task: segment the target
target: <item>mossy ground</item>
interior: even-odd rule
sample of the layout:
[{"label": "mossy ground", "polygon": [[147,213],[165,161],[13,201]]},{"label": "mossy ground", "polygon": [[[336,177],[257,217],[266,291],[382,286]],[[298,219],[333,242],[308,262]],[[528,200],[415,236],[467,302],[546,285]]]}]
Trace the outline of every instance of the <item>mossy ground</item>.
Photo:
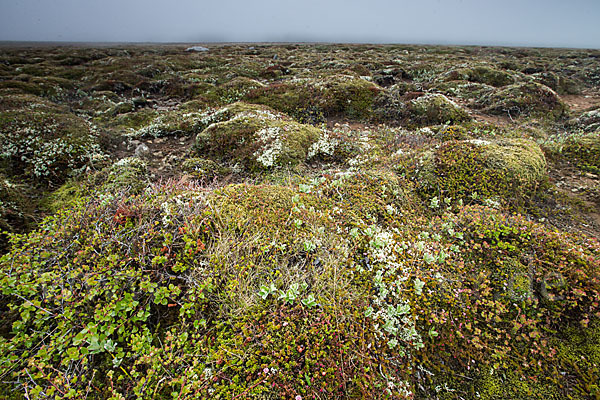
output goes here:
[{"label": "mossy ground", "polygon": [[[73,398],[102,399],[359,399],[598,399],[600,304],[600,231],[593,209],[573,205],[590,203],[600,180],[596,112],[600,99],[597,51],[574,50],[374,45],[209,45],[209,52],[185,52],[185,46],[161,46],[5,48],[0,53],[0,278],[0,396],[11,399]],[[576,175],[589,186],[565,193],[562,182]]]}]

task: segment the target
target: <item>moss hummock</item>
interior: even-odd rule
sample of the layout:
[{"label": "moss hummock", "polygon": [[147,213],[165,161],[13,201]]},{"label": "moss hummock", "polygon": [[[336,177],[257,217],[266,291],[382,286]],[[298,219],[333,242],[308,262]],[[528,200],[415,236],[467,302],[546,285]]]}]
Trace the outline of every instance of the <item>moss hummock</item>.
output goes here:
[{"label": "moss hummock", "polygon": [[72,171],[93,160],[100,152],[92,127],[84,120],[63,110],[59,111],[55,108],[37,107],[33,106],[0,112],[0,165],[12,174],[17,175],[21,174],[42,184],[60,183],[64,181]]},{"label": "moss hummock", "polygon": [[450,141],[441,144],[438,148],[427,151],[421,156],[416,174],[417,180],[423,190],[427,192],[439,193],[446,197],[462,198],[475,193],[483,198],[497,196],[506,199],[525,194],[544,180],[547,175],[545,157],[539,146],[533,141],[522,139],[503,139],[490,141],[486,140],[472,139],[474,140]]},{"label": "moss hummock", "polygon": [[368,119],[372,113],[373,102],[378,93],[382,90],[379,86],[362,78],[351,75],[339,75],[335,74],[319,78],[298,78],[285,81],[252,91],[245,97],[246,101],[267,105],[279,111],[287,113],[302,121],[310,121],[311,113],[322,113],[328,116],[338,115],[353,119]]},{"label": "moss hummock", "polygon": [[298,123],[283,114],[278,113],[266,107],[241,103],[237,103],[218,111],[219,115],[228,116],[226,120],[214,123],[208,127],[197,136],[196,143],[198,151],[201,156],[214,157],[234,164],[239,163],[248,170],[257,170],[296,165],[307,158],[310,146],[320,138],[321,130],[315,127]]},{"label": "moss hummock", "polygon": [[441,94],[427,94],[408,102],[407,109],[411,120],[419,124],[430,124],[457,123],[470,120],[471,118],[467,112],[457,104]]},{"label": "moss hummock", "polygon": [[487,113],[500,115],[507,114],[512,117],[527,116],[540,116],[545,118],[558,119],[566,117],[568,112],[568,108],[559,97],[556,92],[546,86],[536,83],[519,83],[504,87],[495,92],[483,97],[477,102],[477,106],[481,108]]},{"label": "moss hummock", "polygon": [[450,71],[443,76],[445,80],[451,81],[460,80],[464,80],[493,86],[500,87],[515,83],[516,79],[511,73],[486,66],[477,66],[470,68],[459,68]]}]

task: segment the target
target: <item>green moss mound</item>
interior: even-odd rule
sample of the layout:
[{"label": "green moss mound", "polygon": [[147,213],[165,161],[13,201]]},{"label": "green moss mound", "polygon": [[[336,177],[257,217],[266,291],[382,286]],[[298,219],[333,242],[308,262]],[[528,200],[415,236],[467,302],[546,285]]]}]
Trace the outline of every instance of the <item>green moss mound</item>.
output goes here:
[{"label": "green moss mound", "polygon": [[301,78],[285,81],[263,88],[252,91],[246,96],[246,100],[254,103],[263,104],[291,115],[302,121],[311,122],[321,114],[328,116],[341,115],[353,119],[366,119],[371,116],[374,99],[382,89],[375,84],[364,79],[349,75],[331,75],[321,78]]},{"label": "green moss mound", "polygon": [[546,86],[536,83],[520,83],[504,87],[493,93],[480,99],[476,104],[486,112],[499,115],[508,114],[515,117],[532,115],[543,116],[544,118],[557,119],[564,118],[568,112],[568,108],[562,101],[554,91]]},{"label": "green moss mound", "polygon": [[581,94],[581,87],[580,83],[576,80],[566,76],[549,71],[533,74],[535,81],[549,87],[555,91],[560,94],[570,94],[572,95]]},{"label": "green moss mound", "polygon": [[417,169],[416,176],[422,190],[426,192],[439,194],[445,197],[463,198],[470,195],[476,194],[485,198],[498,196],[505,199],[511,198],[518,193],[526,193],[546,178],[546,161],[543,153],[538,145],[533,141],[522,139],[504,139],[491,141],[475,139],[463,141],[449,141],[444,143],[437,148],[426,152],[421,157]]},{"label": "green moss mound", "polygon": [[489,85],[496,87],[500,87],[515,83],[516,79],[513,75],[505,71],[499,70],[485,66],[477,66],[472,68],[461,68],[452,70],[445,74],[444,79],[452,81],[457,80],[464,80]]},{"label": "green moss mound", "polygon": [[419,124],[423,124],[427,125],[449,123],[457,123],[470,120],[471,118],[465,110],[442,94],[427,94],[416,99],[409,101],[407,105],[407,109],[411,120]]},{"label": "green moss mound", "polygon": [[597,173],[600,172],[600,132],[573,134],[566,137],[551,137],[544,145],[552,155],[557,156],[571,163],[584,170]]},{"label": "green moss mound", "polygon": [[75,115],[64,112],[59,113],[54,110],[41,109],[22,109],[0,112],[0,145],[2,149],[0,156],[0,162],[5,170],[13,174],[21,174],[40,183],[61,183],[72,171],[93,160],[96,154],[100,153],[95,136],[88,123]]},{"label": "green moss mound", "polygon": [[234,163],[239,163],[248,170],[256,170],[274,168],[285,166],[292,166],[303,161],[307,158],[309,147],[319,139],[321,130],[312,126],[300,124],[281,114],[262,106],[250,105],[242,103],[238,103],[219,111],[219,115],[225,115],[230,116],[225,121],[214,123],[197,135],[196,144],[200,155],[219,158]]},{"label": "green moss mound", "polygon": [[434,85],[435,90],[440,92],[444,95],[471,101],[477,100],[484,96],[487,96],[494,92],[494,86],[474,82],[454,81],[450,81]]}]

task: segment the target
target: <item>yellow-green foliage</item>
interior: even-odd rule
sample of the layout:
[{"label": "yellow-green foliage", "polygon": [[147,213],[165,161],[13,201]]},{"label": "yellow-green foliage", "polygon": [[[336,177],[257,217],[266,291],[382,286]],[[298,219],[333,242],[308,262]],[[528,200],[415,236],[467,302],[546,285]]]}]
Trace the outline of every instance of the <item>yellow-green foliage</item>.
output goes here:
[{"label": "yellow-green foliage", "polygon": [[299,193],[288,187],[273,185],[266,185],[258,186],[243,184],[228,186],[213,193],[207,200],[211,207],[220,216],[220,220],[228,230],[234,231],[246,237],[260,236],[262,240],[273,240],[285,243],[292,240],[300,240],[302,237],[294,237],[293,233],[295,228],[293,214],[289,212],[296,206],[294,202],[305,204],[310,204],[315,202],[311,195]]},{"label": "yellow-green foliage", "polygon": [[69,180],[62,185],[56,190],[49,194],[42,200],[41,205],[42,207],[52,213],[55,213],[64,208],[70,208],[77,204],[86,190],[85,183],[74,180]]},{"label": "yellow-green foliage", "polygon": [[600,322],[594,318],[592,322],[586,319],[578,324],[563,330],[559,333],[552,343],[557,349],[557,355],[559,362],[559,368],[567,376],[576,377],[576,383],[571,389],[574,398],[597,398],[600,394]]},{"label": "yellow-green foliage", "polygon": [[472,119],[465,110],[442,94],[427,94],[418,98],[408,102],[407,107],[411,120],[419,124],[423,124],[428,125],[446,123],[456,123]]},{"label": "yellow-green foliage", "polygon": [[545,377],[525,377],[521,374],[510,371],[489,369],[491,370],[483,372],[481,377],[476,380],[475,390],[481,400],[490,400],[521,399],[558,400],[563,398],[559,392],[555,384],[547,382]]},{"label": "yellow-green foliage", "polygon": [[295,165],[305,160],[308,154],[308,150],[312,143],[316,142],[320,135],[320,129],[309,125],[300,124],[283,115],[263,106],[258,106],[241,103],[237,103],[218,112],[229,116],[227,120],[215,123],[209,126],[197,136],[196,142],[199,154],[203,156],[216,157],[234,163],[239,163],[249,170],[264,169]]},{"label": "yellow-green foliage", "polygon": [[483,197],[499,196],[505,199],[509,199],[524,193],[532,189],[546,177],[546,161],[543,153],[540,148],[535,142],[524,139],[511,139],[487,140],[473,139],[473,140],[445,142],[435,149],[426,151],[420,158],[417,166],[416,177],[423,191],[441,194],[445,197],[463,198],[474,193]]}]

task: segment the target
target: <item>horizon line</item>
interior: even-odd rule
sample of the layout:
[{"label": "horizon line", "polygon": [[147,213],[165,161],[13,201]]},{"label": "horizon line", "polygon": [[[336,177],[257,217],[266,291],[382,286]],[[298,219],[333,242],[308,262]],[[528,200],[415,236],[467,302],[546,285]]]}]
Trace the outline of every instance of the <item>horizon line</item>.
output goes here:
[{"label": "horizon line", "polygon": [[505,48],[528,49],[553,49],[576,50],[600,50],[600,48],[588,47],[576,47],[541,45],[501,44],[447,43],[422,42],[404,43],[400,42],[356,41],[350,41],[346,42],[338,41],[314,41],[310,40],[302,41],[215,41],[208,40],[206,41],[87,41],[59,40],[0,40],[0,46],[5,47],[24,44],[46,46],[50,45],[63,46],[101,46],[103,47],[113,45],[139,45],[137,46],[149,45],[233,45],[237,44],[242,45],[287,45],[291,44],[304,45],[372,45],[395,46],[418,46],[441,47],[482,47]]}]

